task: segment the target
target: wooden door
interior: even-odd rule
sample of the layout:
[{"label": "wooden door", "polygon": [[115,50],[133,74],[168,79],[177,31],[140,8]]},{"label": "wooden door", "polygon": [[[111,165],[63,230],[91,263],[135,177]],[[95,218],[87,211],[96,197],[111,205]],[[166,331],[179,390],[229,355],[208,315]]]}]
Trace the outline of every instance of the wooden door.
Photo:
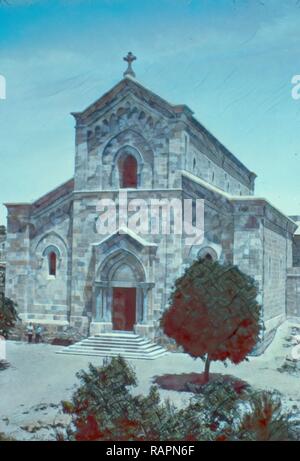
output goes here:
[{"label": "wooden door", "polygon": [[125,288],[119,287],[117,288],[113,288],[113,303],[112,316],[113,330],[132,331],[136,320],[136,288]]}]

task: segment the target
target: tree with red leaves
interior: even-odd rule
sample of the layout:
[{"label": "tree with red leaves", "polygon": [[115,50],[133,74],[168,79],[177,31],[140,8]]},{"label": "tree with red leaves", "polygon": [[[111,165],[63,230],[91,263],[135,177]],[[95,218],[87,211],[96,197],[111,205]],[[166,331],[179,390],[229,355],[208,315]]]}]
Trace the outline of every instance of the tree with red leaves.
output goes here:
[{"label": "tree with red leaves", "polygon": [[257,301],[258,292],[254,280],[240,271],[237,267],[229,264],[224,265],[208,260],[197,260],[185,271],[184,275],[177,280],[170,299],[170,307],[164,313],[161,319],[161,326],[165,334],[176,341],[188,354],[195,358],[205,358],[204,382],[209,382],[209,369],[211,361],[222,361],[229,360],[237,365],[252,351],[258,340],[261,327],[260,322],[260,306]]}]

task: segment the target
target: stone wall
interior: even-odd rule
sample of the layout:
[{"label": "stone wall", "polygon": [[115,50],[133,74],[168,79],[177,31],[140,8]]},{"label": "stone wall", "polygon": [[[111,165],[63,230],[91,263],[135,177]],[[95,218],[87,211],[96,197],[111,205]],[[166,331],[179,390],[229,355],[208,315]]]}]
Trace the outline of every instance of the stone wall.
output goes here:
[{"label": "stone wall", "polygon": [[299,235],[295,235],[293,241],[293,266],[298,267],[300,267],[300,235],[298,234]]},{"label": "stone wall", "polygon": [[287,277],[287,314],[288,318],[300,317],[300,267],[293,267],[288,270]]},{"label": "stone wall", "polygon": [[261,199],[245,200],[233,200],[235,209],[234,254],[234,262],[239,266],[241,270],[250,275],[257,281],[260,295],[259,301],[262,305],[264,322],[267,333],[275,328],[284,320],[287,310],[286,302],[287,283],[286,278],[287,270],[292,267],[292,236],[296,226],[286,217],[280,213],[267,202]]},{"label": "stone wall", "polygon": [[[143,199],[148,205],[148,225],[149,233],[139,233],[139,237],[144,241],[143,245],[131,238],[128,244],[128,236],[114,236],[111,230],[106,234],[100,235],[97,230],[97,220],[101,218],[97,212],[97,206],[99,199],[110,199],[117,204],[119,197],[118,192],[113,191],[95,193],[81,192],[76,193],[74,204],[73,244],[72,247],[72,278],[74,282],[72,286],[72,312],[71,319],[74,326],[79,327],[80,321],[87,325],[88,319],[95,317],[94,292],[95,280],[99,281],[99,271],[109,256],[120,251],[126,251],[135,257],[142,265],[145,271],[145,284],[153,284],[153,288],[147,293],[147,321],[150,325],[159,318],[167,303],[171,287],[178,276],[182,265],[181,244],[181,235],[162,235],[160,232],[156,234],[150,234],[150,230],[153,225],[153,218],[150,211],[151,207],[150,201],[154,199],[159,200],[177,198],[181,199],[181,191],[164,190],[160,191],[155,190],[151,193],[141,190],[131,190],[127,192],[128,200]],[[117,215],[116,231],[120,226],[119,216]],[[155,256],[150,254],[155,246]],[[129,212],[128,219],[134,214]]]},{"label": "stone wall", "polygon": [[5,264],[6,260],[5,249],[6,233],[6,229],[5,226],[0,226],[0,293],[4,293],[5,291]]},{"label": "stone wall", "polygon": [[201,151],[194,141],[194,143],[190,143],[188,155],[185,156],[187,160],[185,169],[195,175],[203,179],[209,183],[232,195],[253,195],[253,188],[250,182],[240,177],[239,173],[235,171],[233,167],[228,165],[226,169],[226,163],[219,164],[216,159],[212,160],[211,156],[207,156],[207,152],[208,146],[203,145]]},{"label": "stone wall", "polygon": [[[69,195],[69,189],[63,187],[51,192],[46,196],[32,204],[25,204],[21,205],[7,204],[8,216],[7,243],[6,242],[7,254],[6,295],[16,302],[21,319],[45,323],[50,322],[61,322],[67,324],[69,305],[69,264],[71,235],[70,228],[71,222],[70,217],[71,213]],[[56,248],[59,256],[57,262],[57,277],[49,276],[48,263],[45,251],[50,245]]]}]

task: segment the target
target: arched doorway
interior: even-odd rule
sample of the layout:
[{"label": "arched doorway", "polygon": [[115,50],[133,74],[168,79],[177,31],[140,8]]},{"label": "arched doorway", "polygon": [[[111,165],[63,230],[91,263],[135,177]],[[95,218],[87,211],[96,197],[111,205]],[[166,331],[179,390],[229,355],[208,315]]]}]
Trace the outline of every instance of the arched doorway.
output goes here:
[{"label": "arched doorway", "polygon": [[147,294],[151,284],[147,283],[143,266],[136,256],[125,250],[120,250],[115,252],[106,259],[104,261],[99,268],[95,283],[95,312],[94,317],[96,321],[111,325],[111,331],[134,331],[136,325],[145,323],[147,316]]},{"label": "arched doorway", "polygon": [[112,330],[132,331],[136,322],[137,312],[137,291],[136,282],[137,282],[132,269],[129,264],[121,264],[116,270],[112,277],[111,283],[112,285]]}]

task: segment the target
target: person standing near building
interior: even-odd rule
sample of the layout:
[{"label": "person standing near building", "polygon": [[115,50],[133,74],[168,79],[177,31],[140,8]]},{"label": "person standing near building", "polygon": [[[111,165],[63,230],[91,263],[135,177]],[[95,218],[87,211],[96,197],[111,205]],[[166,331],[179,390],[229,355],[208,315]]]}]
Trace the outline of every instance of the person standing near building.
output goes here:
[{"label": "person standing near building", "polygon": [[34,330],[33,324],[30,322],[27,326],[26,330],[28,339],[28,343],[32,343],[32,339]]},{"label": "person standing near building", "polygon": [[39,343],[41,341],[41,337],[42,333],[43,330],[41,325],[36,325],[35,330],[35,343]]}]

